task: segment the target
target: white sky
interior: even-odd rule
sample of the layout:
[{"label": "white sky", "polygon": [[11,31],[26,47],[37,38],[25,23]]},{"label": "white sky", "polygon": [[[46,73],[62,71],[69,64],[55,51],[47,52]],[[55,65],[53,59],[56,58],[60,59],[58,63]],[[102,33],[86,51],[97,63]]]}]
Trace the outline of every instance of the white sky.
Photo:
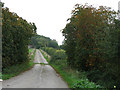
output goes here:
[{"label": "white sky", "polygon": [[78,3],[78,4],[82,4],[89,3],[87,4],[92,5],[96,7],[97,7],[101,5],[111,7],[113,8],[111,9],[118,10],[118,1],[120,1],[120,0],[0,0],[5,3],[5,7],[7,7],[9,8],[11,12],[15,12],[16,13],[21,17],[29,22],[34,22],[36,24],[37,28],[37,32],[39,35],[43,35],[52,38],[50,39],[55,39],[57,40],[59,45],[63,43],[62,42],[64,39],[64,37],[62,37],[62,33],[59,31],[65,28],[67,22],[66,20],[71,17],[71,12],[74,8],[74,5]]}]

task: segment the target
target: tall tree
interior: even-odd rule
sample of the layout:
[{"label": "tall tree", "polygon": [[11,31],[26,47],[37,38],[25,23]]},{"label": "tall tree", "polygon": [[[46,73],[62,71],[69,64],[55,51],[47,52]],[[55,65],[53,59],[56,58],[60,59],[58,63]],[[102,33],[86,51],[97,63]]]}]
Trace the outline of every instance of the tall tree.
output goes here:
[{"label": "tall tree", "polygon": [[2,36],[2,60],[3,68],[11,65],[24,62],[28,61],[28,46],[30,39],[35,33],[37,28],[36,27],[34,23],[33,24],[29,23],[25,20],[18,16],[16,13],[12,12],[9,11],[9,8],[2,8]]},{"label": "tall tree", "polygon": [[[83,5],[77,4],[76,3],[75,8],[72,12],[72,15],[70,19],[69,17],[69,21],[70,21],[63,30],[62,32],[65,37],[66,48],[65,48],[68,58],[67,60],[70,66],[72,66],[78,69],[78,70],[93,71],[98,71],[102,73],[101,77],[102,77],[107,81],[109,80],[113,82],[114,81],[118,79],[117,72],[115,72],[113,71],[117,69],[117,65],[118,49],[117,51],[118,43],[118,31],[119,30],[115,29],[115,21],[114,23],[117,14],[115,11],[110,9],[111,8],[100,6],[98,9],[91,6],[86,5],[88,4]],[[106,75],[110,75],[110,77],[106,77]],[[114,78],[115,76],[115,79],[111,79]]]}]

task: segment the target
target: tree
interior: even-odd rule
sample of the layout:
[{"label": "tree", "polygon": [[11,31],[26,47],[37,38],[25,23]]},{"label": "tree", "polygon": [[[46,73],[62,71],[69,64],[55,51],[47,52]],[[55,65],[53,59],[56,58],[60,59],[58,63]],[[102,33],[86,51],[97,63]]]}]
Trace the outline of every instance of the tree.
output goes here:
[{"label": "tree", "polygon": [[[67,19],[69,20],[69,22],[63,30],[62,32],[65,37],[65,47],[66,53],[68,57],[67,62],[68,60],[69,65],[79,70],[82,70],[90,72],[96,72],[96,74],[98,74],[97,71],[101,72],[102,73],[100,77],[95,77],[98,78],[102,77],[104,82],[105,79],[108,85],[105,85],[108,87],[113,85],[117,85],[113,82],[116,81],[118,79],[118,75],[117,72],[114,72],[117,68],[116,64],[117,66],[118,49],[117,51],[118,43],[118,31],[119,30],[115,29],[115,18],[117,14],[115,11],[110,9],[111,8],[101,6],[97,9],[91,6],[86,5],[88,4],[83,5],[77,4],[76,3],[75,8],[72,12],[72,14],[71,18]],[[92,75],[87,75],[93,80],[92,76],[94,76],[93,73],[88,73]],[[109,79],[112,83],[108,84]],[[109,75],[109,77],[107,77],[105,76]],[[116,78],[114,79],[111,78]]]},{"label": "tree", "polygon": [[29,60],[28,57],[28,45],[32,36],[35,34],[37,28],[36,27],[34,23],[33,24],[29,23],[25,20],[18,16],[17,14],[13,12],[13,13],[9,11],[9,8],[2,8],[2,36],[2,60],[3,68],[5,68],[5,67],[20,63],[27,62]]},{"label": "tree", "polygon": [[58,44],[56,40],[53,40],[47,37],[39,35],[35,35],[35,36],[31,38],[31,40],[30,44],[37,48],[44,47],[49,47],[58,48]]}]

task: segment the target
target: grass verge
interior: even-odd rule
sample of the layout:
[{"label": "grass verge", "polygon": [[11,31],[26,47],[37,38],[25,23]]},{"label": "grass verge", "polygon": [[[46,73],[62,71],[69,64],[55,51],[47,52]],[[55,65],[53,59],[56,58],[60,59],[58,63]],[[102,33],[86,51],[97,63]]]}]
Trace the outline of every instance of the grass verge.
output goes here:
[{"label": "grass verge", "polygon": [[[59,62],[50,63],[51,66],[54,68],[57,73],[59,73],[60,75],[63,78],[64,81],[66,81],[68,83],[68,85],[71,88],[74,82],[75,83],[76,81],[77,80],[80,79],[76,76],[76,74],[73,73],[71,74],[72,69],[71,70],[69,69],[69,71],[67,71],[68,69],[67,65],[65,65],[66,64],[66,60],[63,61],[62,59],[62,62],[59,61]],[[45,54],[42,52],[42,50],[40,50],[46,60],[49,61],[48,57],[47,56],[45,56]],[[59,64],[62,63],[62,64]],[[64,66],[64,67],[63,67]],[[66,66],[66,67],[65,66]],[[64,68],[64,69],[63,69]],[[67,71],[67,72],[66,71]],[[70,71],[70,72],[69,72]],[[74,74],[74,75],[73,74]]]},{"label": "grass verge", "polygon": [[[72,88],[73,90],[77,90],[81,88],[90,88],[94,89],[95,88],[95,90],[96,90],[96,88],[104,88],[99,85],[97,85],[93,82],[90,82],[87,78],[87,73],[82,71],[78,71],[74,69],[70,68],[71,67],[67,65],[67,60],[55,60],[51,62],[48,63],[55,69],[55,70],[58,74],[59,72],[59,74],[63,79],[66,83],[67,82],[69,88]],[[47,57],[45,57],[44,53],[43,55],[44,57],[49,60]]]},{"label": "grass verge", "polygon": [[31,47],[29,50],[29,53],[31,53],[33,49]]},{"label": "grass verge", "polygon": [[[50,64],[56,71],[56,72],[60,74],[60,75],[64,80],[65,81],[68,83],[69,88],[72,88],[74,83],[76,83],[77,80],[80,80],[79,75],[80,74],[76,72],[72,69],[66,65],[66,60],[61,60],[63,61],[58,61],[50,63]],[[82,74],[81,75],[82,77]]]},{"label": "grass verge", "polygon": [[67,60],[57,60],[54,62],[50,63],[50,64],[57,72],[58,73],[59,73],[64,80],[68,83],[69,88],[72,88],[74,90],[78,90],[78,88],[95,88],[95,89],[96,90],[96,88],[102,88],[104,88],[99,85],[97,85],[93,82],[90,82],[87,78],[87,73],[82,71],[78,71],[74,69],[71,69],[67,64]]},{"label": "grass verge", "polygon": [[21,73],[22,73],[30,69],[34,66],[33,59],[34,59],[36,50],[34,50],[34,52],[32,56],[29,58],[32,59],[28,62],[26,62],[19,64],[15,65],[5,68],[4,69],[2,75],[2,79],[5,80],[9,79],[20,74]]},{"label": "grass verge", "polygon": [[45,54],[41,49],[39,49],[42,54],[49,64],[49,60],[50,61],[48,58]]}]

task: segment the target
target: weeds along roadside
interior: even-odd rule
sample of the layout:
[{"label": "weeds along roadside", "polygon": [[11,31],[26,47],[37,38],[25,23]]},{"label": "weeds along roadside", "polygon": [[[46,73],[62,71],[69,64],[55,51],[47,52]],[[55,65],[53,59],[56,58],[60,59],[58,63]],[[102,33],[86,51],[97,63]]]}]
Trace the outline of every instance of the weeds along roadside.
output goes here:
[{"label": "weeds along roadside", "polygon": [[[36,50],[35,48],[32,55],[30,55],[29,56],[30,58],[29,62],[25,62],[20,64],[18,64],[5,68],[4,69],[2,75],[2,79],[5,80],[9,79],[18,75],[21,73],[22,73],[32,68],[34,65],[33,61],[35,56]],[[29,50],[29,55],[30,53],[31,52],[33,51]],[[33,49],[32,48],[32,50],[33,50]]]},{"label": "weeds along roadside", "polygon": [[[43,52],[43,50],[39,49],[43,56],[44,56],[44,58],[47,60],[48,63],[50,62],[50,58],[48,58],[48,55],[45,55],[45,53]],[[47,54],[47,53],[46,54]]]},{"label": "weeds along roadside", "polygon": [[[86,72],[81,72],[71,68],[67,65],[67,61],[65,56],[67,55],[63,55],[63,53],[65,54],[64,50],[57,50],[53,48],[45,48],[47,49],[42,49],[45,50],[51,57],[50,61],[48,58],[42,50],[40,50],[43,55],[48,62],[49,60],[49,64],[54,68],[56,72],[60,74],[60,75],[63,79],[64,81],[68,83],[69,88],[73,88],[73,90],[75,90],[77,88],[103,88],[99,85],[97,85],[93,82],[90,82],[87,78]],[[52,53],[50,52],[51,50],[52,52]]]}]

